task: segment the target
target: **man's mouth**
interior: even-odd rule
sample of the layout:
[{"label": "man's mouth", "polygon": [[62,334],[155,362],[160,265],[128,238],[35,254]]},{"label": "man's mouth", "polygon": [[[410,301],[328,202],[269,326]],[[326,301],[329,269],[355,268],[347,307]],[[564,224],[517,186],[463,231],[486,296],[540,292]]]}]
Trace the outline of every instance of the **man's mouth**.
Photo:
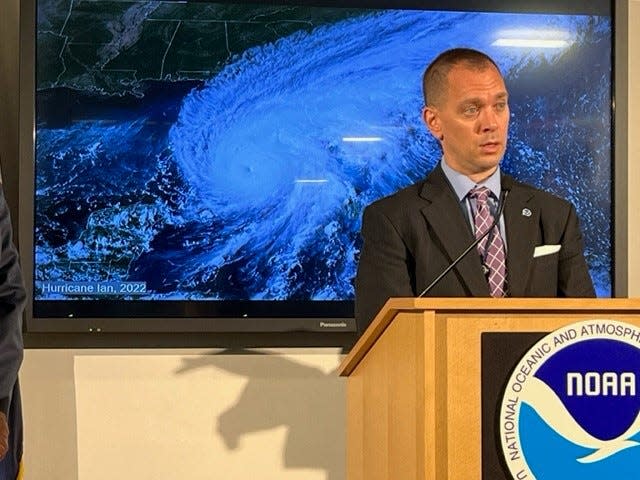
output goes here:
[{"label": "man's mouth", "polygon": [[485,152],[491,153],[499,150],[501,146],[501,142],[497,142],[489,141],[491,142],[487,142],[480,144],[480,149]]}]

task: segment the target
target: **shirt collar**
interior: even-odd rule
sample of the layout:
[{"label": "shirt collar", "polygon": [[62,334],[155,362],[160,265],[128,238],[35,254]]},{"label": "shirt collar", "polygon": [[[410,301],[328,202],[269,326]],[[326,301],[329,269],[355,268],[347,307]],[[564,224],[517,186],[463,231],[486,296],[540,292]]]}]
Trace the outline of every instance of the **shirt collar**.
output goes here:
[{"label": "shirt collar", "polygon": [[456,195],[461,202],[464,200],[470,190],[476,186],[481,185],[487,187],[493,194],[496,198],[500,198],[501,190],[501,184],[500,165],[493,174],[480,184],[473,182],[470,178],[463,174],[452,169],[443,158],[441,161],[441,167],[446,177],[453,188]]}]

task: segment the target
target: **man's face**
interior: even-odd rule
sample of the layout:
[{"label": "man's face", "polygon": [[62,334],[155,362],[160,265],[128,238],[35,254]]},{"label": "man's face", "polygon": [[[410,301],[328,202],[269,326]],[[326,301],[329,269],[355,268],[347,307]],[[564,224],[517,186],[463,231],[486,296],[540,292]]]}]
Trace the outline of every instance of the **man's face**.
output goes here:
[{"label": "man's face", "polygon": [[471,69],[461,63],[453,67],[447,76],[448,88],[444,97],[438,105],[426,107],[423,111],[423,118],[432,134],[441,142],[444,159],[450,167],[477,182],[485,179],[495,171],[505,152],[506,147],[509,119],[508,96],[504,82],[499,72],[491,65],[481,70]]}]

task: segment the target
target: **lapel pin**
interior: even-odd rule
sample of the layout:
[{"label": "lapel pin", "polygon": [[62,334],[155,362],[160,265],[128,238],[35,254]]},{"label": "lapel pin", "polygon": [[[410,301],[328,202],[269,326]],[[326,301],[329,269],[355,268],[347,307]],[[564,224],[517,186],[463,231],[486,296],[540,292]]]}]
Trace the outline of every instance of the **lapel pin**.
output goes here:
[{"label": "lapel pin", "polygon": [[525,207],[522,211],[522,215],[526,217],[530,217],[532,215],[532,211],[530,209],[526,208]]}]

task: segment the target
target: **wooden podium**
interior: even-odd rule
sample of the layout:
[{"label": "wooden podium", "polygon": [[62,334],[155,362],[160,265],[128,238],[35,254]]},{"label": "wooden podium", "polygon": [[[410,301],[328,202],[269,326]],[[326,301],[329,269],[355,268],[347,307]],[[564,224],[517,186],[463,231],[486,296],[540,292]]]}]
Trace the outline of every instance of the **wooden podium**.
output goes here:
[{"label": "wooden podium", "polygon": [[339,370],[340,375],[347,376],[347,480],[485,480],[482,475],[481,338],[485,333],[547,333],[571,323],[592,319],[608,319],[621,321],[640,326],[640,299],[587,299],[395,298],[388,301],[342,363]]}]

